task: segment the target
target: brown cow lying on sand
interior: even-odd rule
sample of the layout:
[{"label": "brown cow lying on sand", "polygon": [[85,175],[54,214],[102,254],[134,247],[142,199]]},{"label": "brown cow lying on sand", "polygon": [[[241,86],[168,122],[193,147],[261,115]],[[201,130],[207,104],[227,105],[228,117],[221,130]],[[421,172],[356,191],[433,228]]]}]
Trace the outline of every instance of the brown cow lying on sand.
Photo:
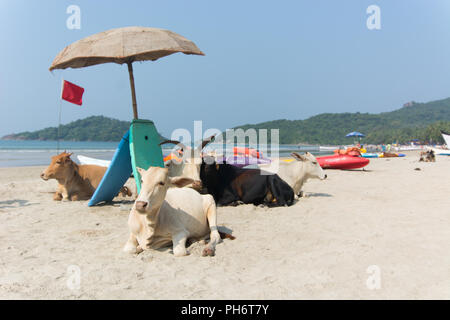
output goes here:
[{"label": "brown cow lying on sand", "polygon": [[[41,174],[41,178],[46,181],[50,179],[56,179],[59,183],[58,188],[54,195],[53,199],[57,201],[64,200],[70,200],[74,201],[81,200],[89,200],[100,183],[107,169],[106,167],[91,165],[79,165],[72,161],[70,157],[73,154],[64,152],[60,154],[52,157],[51,163]],[[120,192],[124,195],[132,196],[128,188],[123,187]]]}]

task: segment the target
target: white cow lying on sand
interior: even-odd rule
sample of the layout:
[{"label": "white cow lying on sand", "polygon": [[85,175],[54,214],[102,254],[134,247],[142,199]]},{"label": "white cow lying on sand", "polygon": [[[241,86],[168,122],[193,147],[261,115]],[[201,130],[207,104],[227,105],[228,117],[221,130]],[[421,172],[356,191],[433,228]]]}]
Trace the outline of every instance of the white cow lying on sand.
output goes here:
[{"label": "white cow lying on sand", "polygon": [[[138,253],[145,249],[158,249],[173,244],[173,252],[175,256],[183,256],[187,254],[186,243],[188,238],[197,240],[204,239],[210,232],[210,241],[203,251],[203,256],[213,256],[215,252],[215,247],[221,240],[216,221],[216,206],[212,195],[202,195],[193,189],[182,187],[194,183],[193,179],[182,177],[169,177],[168,168],[151,167],[146,171],[138,167],[139,172],[142,177],[142,184],[140,193],[133,206],[130,213],[128,223],[130,231],[130,236],[123,250],[130,253]],[[234,238],[229,234],[224,237]]]},{"label": "white cow lying on sand", "polygon": [[321,167],[318,163],[316,158],[311,153],[307,152],[303,155],[294,152],[290,155],[298,161],[287,162],[282,160],[274,160],[269,164],[259,165],[260,168],[266,171],[277,173],[279,177],[291,186],[294,192],[295,196],[301,196],[301,190],[304,183],[309,179],[314,179],[314,178],[322,180],[328,178]]}]

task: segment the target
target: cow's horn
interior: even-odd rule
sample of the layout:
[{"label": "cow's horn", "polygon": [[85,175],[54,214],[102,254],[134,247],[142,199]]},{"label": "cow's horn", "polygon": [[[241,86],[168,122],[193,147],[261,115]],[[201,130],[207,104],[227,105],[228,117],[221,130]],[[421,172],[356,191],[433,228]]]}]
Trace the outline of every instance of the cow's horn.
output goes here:
[{"label": "cow's horn", "polygon": [[168,144],[173,144],[177,145],[181,147],[181,150],[187,150],[187,147],[182,143],[176,140],[166,140],[160,143],[159,144],[159,145]]},{"label": "cow's horn", "polygon": [[203,140],[201,145],[201,149],[203,149],[206,145],[215,140],[215,135],[213,135],[208,138]]}]

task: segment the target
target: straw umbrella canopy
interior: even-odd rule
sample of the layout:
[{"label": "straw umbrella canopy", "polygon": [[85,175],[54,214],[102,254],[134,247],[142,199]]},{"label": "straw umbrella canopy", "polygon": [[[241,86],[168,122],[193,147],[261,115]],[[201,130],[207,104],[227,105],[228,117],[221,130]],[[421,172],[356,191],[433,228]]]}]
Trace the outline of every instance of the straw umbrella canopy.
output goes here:
[{"label": "straw umbrella canopy", "polygon": [[128,67],[132,98],[134,119],[138,118],[134,80],[132,63],[136,61],[145,61],[149,60],[154,61],[160,58],[179,52],[186,54],[201,55],[205,55],[193,42],[172,31],[157,28],[139,27],[125,27],[110,30],[89,36],[71,44],[62,50],[55,58],[49,70],[72,68],[80,68],[100,64],[113,62],[119,64],[127,63]]}]

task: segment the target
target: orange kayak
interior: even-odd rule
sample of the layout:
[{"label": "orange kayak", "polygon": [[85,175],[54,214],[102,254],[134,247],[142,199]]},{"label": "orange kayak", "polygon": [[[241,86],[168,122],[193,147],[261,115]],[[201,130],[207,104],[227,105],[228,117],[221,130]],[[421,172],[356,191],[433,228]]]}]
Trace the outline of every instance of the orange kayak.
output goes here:
[{"label": "orange kayak", "polygon": [[361,154],[360,149],[359,149],[356,147],[350,147],[345,150],[341,149],[338,149],[334,150],[334,153],[338,155],[345,155],[356,156],[360,156]]},{"label": "orange kayak", "polygon": [[235,156],[248,156],[256,158],[262,158],[262,152],[252,148],[242,147],[234,147],[233,150]]},{"label": "orange kayak", "polygon": [[165,162],[170,160],[174,160],[173,159],[179,162],[183,161],[181,160],[183,159],[179,157],[175,154],[174,153],[170,153],[170,154],[165,157],[164,157],[163,161]]}]

